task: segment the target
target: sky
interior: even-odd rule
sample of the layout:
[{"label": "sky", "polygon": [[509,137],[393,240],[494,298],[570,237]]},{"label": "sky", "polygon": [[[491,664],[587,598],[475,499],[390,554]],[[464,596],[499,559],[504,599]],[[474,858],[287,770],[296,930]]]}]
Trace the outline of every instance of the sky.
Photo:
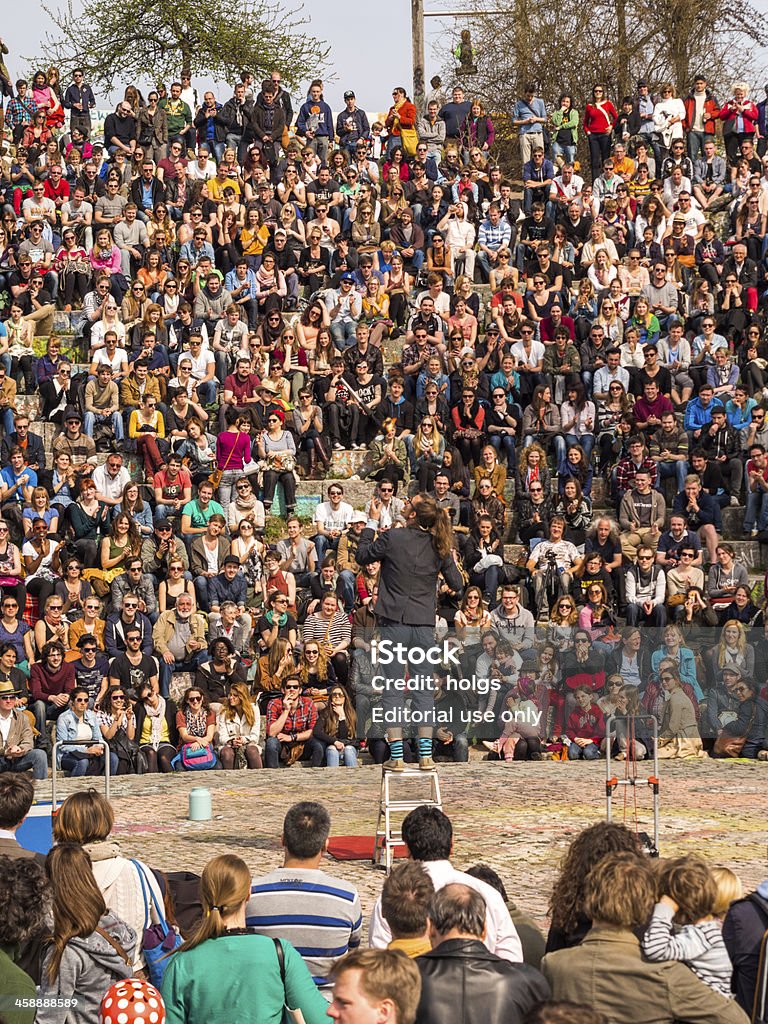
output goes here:
[{"label": "sky", "polygon": [[[352,89],[356,94],[358,105],[369,112],[385,111],[391,102],[391,87],[402,84],[412,92],[410,0],[397,0],[387,5],[384,16],[379,4],[367,1],[367,14],[354,17],[348,3],[337,0],[304,0],[304,14],[308,19],[307,32],[329,43],[331,49],[326,80],[325,98],[335,112],[342,108],[344,89]],[[10,50],[8,61],[13,80],[31,66],[23,57],[32,57],[37,51],[48,19],[39,0],[26,0],[23,17],[4,19],[2,35]],[[460,29],[472,25],[467,19],[445,18],[425,18],[426,81],[440,70],[438,49],[446,43],[457,45]],[[232,93],[226,84],[200,78],[193,83],[201,96],[204,89],[213,87],[219,101],[225,101]],[[425,10],[473,8],[472,0],[425,0]],[[98,107],[110,107],[121,97],[116,93],[109,97],[97,95]],[[753,0],[754,5],[761,13],[768,14],[768,0]],[[756,52],[757,63],[768,64],[768,51]],[[293,95],[295,111],[305,97]],[[50,0],[50,6],[64,6],[66,0]],[[78,0],[74,0],[74,9],[78,9]],[[483,0],[476,6],[485,6]]]},{"label": "sky", "polygon": [[[309,21],[306,31],[330,44],[331,52],[327,68],[336,78],[326,82],[325,98],[335,112],[343,106],[343,91],[351,88],[356,94],[358,106],[368,111],[386,110],[391,102],[392,86],[403,84],[411,95],[411,52],[410,1],[402,0],[388,6],[384,17],[379,4],[368,3],[370,14],[368,18],[353,18],[349,4],[338,0],[305,0],[304,12]],[[22,57],[33,57],[45,33],[44,27],[48,19],[39,0],[26,0],[23,16],[3,19],[2,37],[9,48],[8,67],[14,80],[30,66]],[[448,29],[455,28],[457,37],[459,28],[456,18],[426,18],[426,80],[439,71],[431,45]],[[215,90],[220,101],[228,99],[232,92],[221,82]],[[207,79],[196,79],[193,83],[199,92],[216,84]],[[107,97],[97,96],[97,106],[108,107]],[[438,9],[440,2],[427,0],[426,9]],[[294,109],[299,109],[296,100],[304,97],[294,97]],[[50,0],[50,6],[55,7],[57,0]],[[62,8],[66,0],[58,0]],[[117,94],[110,98],[117,102]]]}]

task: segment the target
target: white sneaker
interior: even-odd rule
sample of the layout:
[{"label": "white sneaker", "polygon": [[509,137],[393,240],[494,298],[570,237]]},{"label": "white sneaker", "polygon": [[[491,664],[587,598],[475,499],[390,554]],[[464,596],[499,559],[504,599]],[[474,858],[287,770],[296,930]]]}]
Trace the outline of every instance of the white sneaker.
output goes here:
[{"label": "white sneaker", "polygon": [[344,446],[339,442],[338,441],[333,443],[333,450],[337,451],[344,450]]},{"label": "white sneaker", "polygon": [[735,507],[739,505],[739,500],[737,496],[735,495],[731,495],[730,499],[729,504],[731,507]]},{"label": "white sneaker", "polygon": [[353,481],[354,482],[362,480],[358,474],[354,474],[348,478],[349,481]]}]

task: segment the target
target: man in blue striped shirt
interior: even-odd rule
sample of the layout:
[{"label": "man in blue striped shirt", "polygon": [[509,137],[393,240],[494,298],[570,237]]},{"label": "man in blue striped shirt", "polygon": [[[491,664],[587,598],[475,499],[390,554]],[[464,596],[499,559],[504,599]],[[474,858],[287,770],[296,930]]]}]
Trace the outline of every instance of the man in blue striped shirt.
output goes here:
[{"label": "man in blue striped shirt", "polygon": [[331,966],[349,951],[360,946],[362,927],[362,916],[359,896],[354,886],[321,870],[320,863],[326,851],[330,828],[330,817],[325,807],[317,802],[304,801],[291,806],[284,820],[282,842],[284,853],[283,867],[253,881],[246,911],[246,925],[262,934],[289,940],[303,958],[321,992],[330,1000],[332,984],[328,977]]}]

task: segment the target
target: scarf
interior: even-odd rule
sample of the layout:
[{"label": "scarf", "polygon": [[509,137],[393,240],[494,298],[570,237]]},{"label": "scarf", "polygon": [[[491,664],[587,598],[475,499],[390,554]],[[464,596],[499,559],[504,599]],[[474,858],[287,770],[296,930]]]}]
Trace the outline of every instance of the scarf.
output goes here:
[{"label": "scarf", "polygon": [[184,711],[185,717],[185,727],[190,734],[197,737],[201,737],[205,736],[207,727],[206,723],[207,717],[207,713],[203,708],[198,712],[192,711],[190,707]]},{"label": "scarf", "polygon": [[272,609],[266,613],[265,617],[271,626],[276,621],[281,628],[286,625],[288,616],[286,611],[276,616],[274,611]]},{"label": "scarf", "polygon": [[[262,265],[259,269],[256,273],[257,280],[262,287],[267,289],[273,286],[276,282],[276,277],[277,269],[270,274],[265,272]],[[276,339],[279,340],[279,332]]]},{"label": "scarf", "polygon": [[152,747],[157,750],[161,742],[162,728],[162,724],[165,716],[166,704],[165,698],[161,696],[158,700],[158,705],[154,708],[145,704],[145,709],[146,715],[151,719],[151,730],[149,742]]}]

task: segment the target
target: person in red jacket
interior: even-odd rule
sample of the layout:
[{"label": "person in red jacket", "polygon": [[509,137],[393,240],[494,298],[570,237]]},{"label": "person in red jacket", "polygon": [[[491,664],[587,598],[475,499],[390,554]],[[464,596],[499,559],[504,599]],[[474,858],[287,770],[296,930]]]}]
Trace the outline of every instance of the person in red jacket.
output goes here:
[{"label": "person in red jacket", "polygon": [[589,138],[591,171],[593,181],[600,176],[604,162],[611,154],[612,131],[618,117],[615,107],[607,97],[605,88],[597,83],[592,89],[592,102],[586,105],[583,125],[585,133]]},{"label": "person in red jacket", "polygon": [[570,715],[566,728],[566,735],[570,742],[568,746],[568,760],[582,759],[597,759],[600,755],[600,744],[605,735],[605,723],[603,714],[598,705],[592,702],[593,693],[587,687],[578,687],[575,692],[576,710]]},{"label": "person in red jacket", "polygon": [[725,142],[727,159],[730,165],[735,165],[740,155],[739,146],[744,139],[754,139],[758,117],[757,107],[748,97],[748,82],[736,82],[733,86],[733,96],[725,104],[719,112],[719,117],[723,122],[723,134]]},{"label": "person in red jacket", "polygon": [[31,666],[29,687],[33,703],[30,708],[35,716],[35,725],[41,736],[40,746],[50,747],[46,725],[47,721],[55,721],[69,707],[69,695],[76,685],[76,679],[73,665],[64,661],[65,647],[57,641],[50,641],[42,648],[40,660]]},{"label": "person in red jacket", "polygon": [[714,138],[716,122],[719,118],[720,106],[716,96],[707,88],[707,81],[704,75],[697,74],[694,80],[694,88],[684,100],[685,114],[684,128],[687,134],[688,157],[692,160],[705,159],[704,144],[709,138]]},{"label": "person in red jacket", "polygon": [[415,136],[413,148],[402,136],[402,128],[413,132],[417,116],[416,106],[407,97],[406,90],[402,87],[395,87],[392,94],[394,102],[390,108],[384,124],[388,131],[387,158],[391,158],[392,153],[396,146],[401,146],[405,155],[410,156],[415,154]]}]

